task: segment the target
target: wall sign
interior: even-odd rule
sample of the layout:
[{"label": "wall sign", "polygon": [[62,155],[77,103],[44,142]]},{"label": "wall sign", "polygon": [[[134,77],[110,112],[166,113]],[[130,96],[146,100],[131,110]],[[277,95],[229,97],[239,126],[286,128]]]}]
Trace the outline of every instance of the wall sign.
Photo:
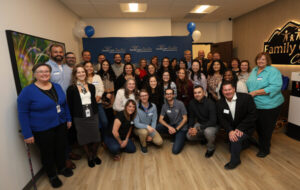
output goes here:
[{"label": "wall sign", "polygon": [[264,52],[268,52],[270,55],[272,60],[272,64],[281,64],[296,65],[300,65],[300,24],[298,24],[294,22],[288,22],[285,26],[280,29],[276,29],[271,36],[268,41],[264,43]]}]

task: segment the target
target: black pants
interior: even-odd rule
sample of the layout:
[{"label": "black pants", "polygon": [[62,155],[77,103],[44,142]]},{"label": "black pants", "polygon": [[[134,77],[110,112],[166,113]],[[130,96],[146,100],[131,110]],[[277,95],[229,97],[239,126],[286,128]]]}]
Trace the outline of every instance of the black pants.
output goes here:
[{"label": "black pants", "polygon": [[66,136],[67,138],[66,131],[67,133],[66,124],[62,124],[58,126],[45,131],[36,132],[32,133],[34,134],[35,141],[38,146],[40,150],[40,152],[42,164],[48,176],[49,177],[53,177],[57,175],[56,169],[60,170],[64,168],[66,159],[65,155],[66,147]]},{"label": "black pants", "polygon": [[238,164],[236,163],[240,162],[240,154],[242,150],[250,146],[248,138],[249,137],[248,135],[244,133],[242,137],[238,137],[238,141],[234,142],[231,142],[230,140],[230,148],[231,158],[230,162],[233,164]]},{"label": "black pants", "polygon": [[275,127],[276,122],[281,110],[282,105],[279,106],[273,109],[257,109],[258,117],[256,124],[257,126],[257,130],[259,142],[259,149],[260,151],[268,154],[270,152],[271,140],[272,134]]}]

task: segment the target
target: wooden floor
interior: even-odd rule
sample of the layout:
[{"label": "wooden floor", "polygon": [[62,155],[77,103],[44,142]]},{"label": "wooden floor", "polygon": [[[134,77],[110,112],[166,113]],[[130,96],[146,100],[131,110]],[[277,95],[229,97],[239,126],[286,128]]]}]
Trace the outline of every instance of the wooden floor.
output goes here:
[{"label": "wooden floor", "polygon": [[[74,190],[160,190],[193,190],[197,189],[204,190],[229,190],[233,189],[238,190],[252,190],[256,189],[273,190],[293,190],[300,189],[300,142],[287,137],[283,132],[275,132],[273,136],[271,154],[265,158],[256,158],[257,148],[253,146],[242,152],[241,156],[242,164],[234,170],[228,171],[224,169],[224,165],[229,161],[230,155],[228,151],[228,146],[219,138],[214,156],[208,159],[204,157],[206,151],[206,147],[196,143],[186,143],[185,147],[179,155],[173,155],[171,152],[172,143],[168,140],[165,141],[163,147],[159,149],[153,146],[149,146],[147,154],[142,154],[138,145],[137,152],[133,154],[122,154],[120,162],[113,161],[107,150],[100,148],[99,155],[102,160],[102,164],[93,168],[89,168],[85,158],[75,162],[78,167],[74,170],[74,174],[71,178],[59,177],[63,182],[63,186],[59,189]],[[38,190],[43,190],[52,189],[45,174],[37,183]]]}]

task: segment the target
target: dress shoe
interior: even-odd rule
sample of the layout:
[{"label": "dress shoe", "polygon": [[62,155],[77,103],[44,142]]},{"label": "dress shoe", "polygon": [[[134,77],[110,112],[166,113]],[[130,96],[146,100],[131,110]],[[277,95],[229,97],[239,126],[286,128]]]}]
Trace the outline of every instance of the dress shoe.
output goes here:
[{"label": "dress shoe", "polygon": [[62,182],[61,181],[58,177],[59,176],[56,176],[49,178],[50,183],[53,188],[58,188],[62,186]]},{"label": "dress shoe", "polygon": [[240,160],[239,162],[234,164],[234,163],[229,162],[223,167],[227,170],[231,170],[235,168],[242,163],[241,162]]},{"label": "dress shoe", "polygon": [[76,167],[76,165],[70,160],[66,160],[66,168],[75,169]]},{"label": "dress shoe", "polygon": [[95,166],[95,163],[93,159],[88,159],[88,166],[92,168]]},{"label": "dress shoe", "polygon": [[207,150],[206,154],[205,152],[205,157],[208,158],[212,156],[213,156],[215,149],[213,150]]},{"label": "dress shoe", "polygon": [[99,165],[103,162],[102,161],[99,157],[96,156],[94,159],[94,163],[98,165]]},{"label": "dress shoe", "polygon": [[61,170],[58,170],[58,174],[62,175],[66,177],[70,177],[74,174],[73,173],[72,169],[68,168],[65,168]]},{"label": "dress shoe", "polygon": [[255,155],[258,157],[262,158],[266,157],[269,153],[264,152],[260,151]]}]

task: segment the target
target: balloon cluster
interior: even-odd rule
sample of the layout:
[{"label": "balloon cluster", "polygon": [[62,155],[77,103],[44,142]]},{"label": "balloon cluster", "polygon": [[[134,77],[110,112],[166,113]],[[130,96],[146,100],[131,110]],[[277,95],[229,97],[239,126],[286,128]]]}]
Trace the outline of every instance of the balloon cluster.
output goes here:
[{"label": "balloon cluster", "polygon": [[95,32],[94,27],[86,24],[84,21],[78,21],[73,29],[73,34],[78,38],[89,37],[89,38],[93,36]]},{"label": "balloon cluster", "polygon": [[189,22],[187,25],[187,29],[189,32],[189,36],[192,36],[192,38],[194,42],[198,42],[199,41],[201,36],[201,32],[199,30],[195,30],[196,28],[196,24],[193,22]]}]

